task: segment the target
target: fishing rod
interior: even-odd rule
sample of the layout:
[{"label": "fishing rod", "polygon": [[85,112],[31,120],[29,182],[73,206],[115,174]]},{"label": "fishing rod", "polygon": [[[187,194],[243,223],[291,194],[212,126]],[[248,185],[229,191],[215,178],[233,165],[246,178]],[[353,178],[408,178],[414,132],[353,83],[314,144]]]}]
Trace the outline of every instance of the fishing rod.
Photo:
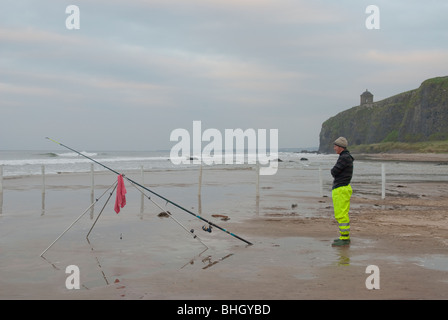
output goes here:
[{"label": "fishing rod", "polygon": [[183,207],[176,203],[155,192],[135,181],[121,174],[115,170],[80,152],[65,145],[48,137],[45,138],[57,144],[74,152],[83,157],[84,157],[110,171],[118,175],[121,175],[127,180],[131,183],[147,191],[171,204],[180,209],[186,212],[200,220],[206,222],[209,226],[205,231],[211,232],[211,226],[215,227],[224,232],[244,242],[249,245],[252,245],[252,243],[227,230],[204,218]]}]

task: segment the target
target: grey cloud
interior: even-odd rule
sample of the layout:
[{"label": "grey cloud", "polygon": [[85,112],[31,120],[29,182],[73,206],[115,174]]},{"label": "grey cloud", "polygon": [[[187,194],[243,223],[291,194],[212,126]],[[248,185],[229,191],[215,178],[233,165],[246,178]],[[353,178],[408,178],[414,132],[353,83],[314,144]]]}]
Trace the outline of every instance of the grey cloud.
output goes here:
[{"label": "grey cloud", "polygon": [[222,130],[226,128],[279,128],[279,147],[317,146],[321,123],[329,117],[358,103],[360,93],[368,87],[375,95],[376,99],[414,88],[427,78],[446,74],[448,42],[445,24],[448,13],[448,5],[440,1],[377,1],[381,14],[381,30],[368,30],[364,27],[366,2],[353,1],[243,0],[184,0],[76,1],[81,11],[81,30],[65,29],[65,7],[73,3],[46,0],[42,1],[9,1],[4,4],[0,13],[0,106],[2,112],[0,136],[16,136],[14,142],[0,139],[0,148],[46,148],[46,144],[39,141],[49,134],[75,141],[86,148],[156,149],[170,148],[170,130],[181,127],[190,128],[193,120],[202,120],[204,125]]}]

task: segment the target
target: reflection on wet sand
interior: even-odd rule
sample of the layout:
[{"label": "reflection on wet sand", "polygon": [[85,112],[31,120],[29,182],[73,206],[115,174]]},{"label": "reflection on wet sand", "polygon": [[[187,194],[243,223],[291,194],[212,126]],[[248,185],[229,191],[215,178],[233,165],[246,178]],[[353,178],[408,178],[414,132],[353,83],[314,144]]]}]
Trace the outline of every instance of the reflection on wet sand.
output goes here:
[{"label": "reflection on wet sand", "polygon": [[227,254],[227,255],[217,260],[213,261],[212,262],[212,258],[213,257],[209,256],[201,261],[204,262],[202,263],[209,262],[207,263],[209,264],[201,269],[206,269],[213,266],[221,261],[222,261],[233,255],[234,254]]},{"label": "reflection on wet sand", "polygon": [[[402,269],[389,277],[397,289],[381,288],[382,297],[419,298],[446,298],[446,283],[438,280],[447,269],[446,238],[446,173],[439,172],[440,166],[401,164],[388,164],[391,172],[386,199],[381,199],[375,163],[359,164],[352,210],[357,232],[350,248],[331,248],[333,214],[330,197],[320,195],[316,169],[282,169],[276,176],[261,179],[260,196],[256,197],[252,181],[253,172],[245,171],[213,170],[205,180],[202,197],[196,198],[196,184],[193,194],[188,186],[197,181],[195,171],[175,172],[151,172],[151,186],[194,211],[253,240],[255,245],[248,249],[222,232],[205,233],[200,229],[204,223],[162,202],[163,210],[171,212],[188,231],[180,230],[179,225],[156,216],[159,212],[144,206],[140,192],[129,192],[128,206],[118,215],[111,210],[102,215],[90,237],[93,248],[84,243],[85,235],[93,223],[93,219],[82,219],[41,261],[37,255],[88,205],[90,186],[87,174],[48,176],[45,216],[40,215],[41,177],[24,177],[6,180],[3,205],[0,191],[2,258],[0,262],[2,297],[34,298],[39,297],[60,297],[60,287],[65,295],[65,267],[72,264],[80,266],[83,288],[106,288],[85,293],[69,292],[66,296],[116,297],[114,285],[118,279],[127,296],[161,299],[190,297],[235,298],[332,298],[339,289],[337,273],[361,272],[363,282],[365,266],[379,260],[386,266],[399,263]],[[103,192],[116,178],[98,174],[97,192]],[[204,271],[226,289],[219,293],[210,289]],[[425,294],[402,288],[401,284],[409,279],[425,290]],[[370,297],[357,290],[343,296],[347,298]],[[193,228],[210,249],[206,250],[193,236]],[[356,286],[357,277],[345,277],[344,281]],[[415,272],[425,274],[425,281],[415,280]],[[214,220],[213,213],[219,218],[229,217],[230,221]],[[267,286],[276,289],[268,292],[259,289]],[[383,228],[387,230],[388,239],[382,237]],[[102,204],[97,204],[94,211],[101,211]],[[325,191],[330,187],[328,181],[324,181]],[[195,290],[194,296],[189,289],[193,283]],[[426,274],[431,275],[431,282],[426,280]],[[383,244],[392,237],[394,241]],[[408,170],[402,174],[398,169]],[[429,174],[430,169],[437,172]]]},{"label": "reflection on wet sand", "polygon": [[337,258],[336,264],[339,266],[349,266],[350,264],[350,248],[348,247],[338,247],[340,248],[335,248],[335,249],[337,253]]},{"label": "reflection on wet sand", "polygon": [[[88,290],[97,287],[102,287],[105,285],[115,284],[119,282],[118,278],[110,280],[113,266],[107,265],[107,263],[101,262],[101,253],[96,250],[92,242],[87,239],[86,240],[89,246],[91,255],[94,259],[96,268],[99,273],[100,277],[93,277],[97,280],[92,280],[92,275],[81,284],[81,287]],[[183,269],[188,266],[193,266],[199,259],[200,263],[197,265],[203,270],[205,270],[212,267],[226,259],[234,255],[234,253],[215,253],[202,256],[206,251],[211,250],[207,248],[206,249],[195,255],[186,263],[179,267],[179,269]],[[55,263],[45,256],[41,256],[42,259],[58,272],[64,271],[66,269],[59,265],[64,263],[58,259]],[[213,258],[213,255],[220,257],[218,258]]]},{"label": "reflection on wet sand", "polygon": [[90,247],[94,257],[97,263],[97,265],[99,269],[106,284],[107,285],[109,285],[109,282],[101,264],[99,260],[97,255],[94,253],[95,251],[92,244],[90,242],[88,238],[86,238],[86,240],[88,243]]}]

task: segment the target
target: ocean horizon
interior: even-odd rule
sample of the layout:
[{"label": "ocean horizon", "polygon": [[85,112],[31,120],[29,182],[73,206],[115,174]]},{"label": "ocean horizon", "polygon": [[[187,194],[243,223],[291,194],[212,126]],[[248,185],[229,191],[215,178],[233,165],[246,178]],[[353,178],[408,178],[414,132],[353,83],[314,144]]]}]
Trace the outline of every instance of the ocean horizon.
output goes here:
[{"label": "ocean horizon", "polygon": [[[45,174],[77,173],[90,172],[92,163],[95,171],[105,171],[106,169],[86,158],[70,150],[6,150],[0,151],[0,165],[3,169],[3,177],[35,175],[42,175],[42,167],[45,167]],[[156,151],[79,151],[84,155],[93,159],[111,168],[121,171],[150,170],[173,170],[197,167],[199,164],[193,161],[180,164],[173,164],[171,160],[170,150],[158,150]],[[297,163],[301,166],[308,165],[311,163],[303,163],[304,157],[318,163],[327,162],[328,155],[320,155],[313,150],[297,148],[284,148],[278,150],[278,157],[279,161],[291,164]],[[224,164],[223,160],[221,164],[216,164],[212,166],[254,166],[246,161],[243,164]],[[196,155],[192,154],[191,159],[199,159],[202,155]],[[249,154],[247,151],[241,151],[244,155],[246,160]]]}]

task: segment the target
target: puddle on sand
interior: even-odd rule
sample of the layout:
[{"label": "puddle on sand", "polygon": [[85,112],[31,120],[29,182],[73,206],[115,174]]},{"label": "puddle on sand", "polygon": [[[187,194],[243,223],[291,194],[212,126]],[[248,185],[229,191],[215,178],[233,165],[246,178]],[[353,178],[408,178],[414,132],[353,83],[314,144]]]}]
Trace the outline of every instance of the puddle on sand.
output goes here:
[{"label": "puddle on sand", "polygon": [[254,241],[254,245],[246,249],[243,254],[240,249],[236,251],[232,261],[240,260],[236,263],[246,268],[250,268],[252,273],[269,268],[292,268],[297,271],[293,273],[295,278],[301,280],[311,280],[317,277],[315,273],[316,268],[328,266],[344,266],[350,264],[350,251],[346,248],[331,248],[331,240],[322,240],[304,237],[283,237],[285,238],[265,239],[259,239]]},{"label": "puddle on sand", "polygon": [[[265,238],[247,238],[255,245],[246,246],[228,235],[217,230],[212,233],[196,232],[210,249],[204,251],[204,246],[191,235],[170,220],[143,216],[139,218],[130,218],[123,215],[102,218],[101,223],[96,226],[91,236],[91,244],[87,243],[85,235],[93,222],[88,220],[84,229],[77,225],[77,230],[70,230],[45,256],[49,261],[40,259],[39,277],[50,286],[64,287],[66,276],[65,267],[72,264],[79,266],[82,273],[82,287],[87,289],[115,284],[125,279],[137,279],[156,276],[160,273],[179,272],[197,274],[219,272],[230,279],[256,279],[257,273],[267,272],[268,269],[279,270],[283,268],[294,268],[294,278],[306,281],[318,278],[316,270],[321,267],[345,267],[353,265],[369,265],[377,258],[389,260],[393,257],[379,257],[364,250],[375,245],[375,241],[368,239],[355,239],[349,248],[331,248],[331,239],[299,237]],[[66,221],[50,226],[55,235],[46,242],[39,244],[37,252],[22,257],[15,251],[10,251],[11,258],[15,258],[26,264],[21,270],[13,269],[11,265],[6,268],[10,276],[18,276],[23,281],[23,272],[35,270],[34,264],[38,255],[66,226]],[[441,255],[409,258],[396,257],[396,263],[415,263],[425,268],[448,271],[448,257]],[[185,221],[195,229],[200,231],[203,223]],[[48,220],[45,228],[35,228],[33,232],[48,232]],[[16,247],[17,243],[9,238],[8,244],[11,248]],[[28,244],[31,240],[21,234],[20,239]]]},{"label": "puddle on sand", "polygon": [[[83,271],[82,288],[87,289],[105,286],[119,282],[124,279],[136,279],[155,276],[159,273],[169,271],[173,272],[196,273],[219,272],[228,278],[246,278],[255,277],[258,273],[271,268],[293,268],[297,270],[293,277],[302,280],[312,280],[318,276],[312,271],[317,267],[332,265],[350,265],[349,250],[331,248],[330,241],[317,240],[312,238],[290,237],[274,239],[254,239],[254,246],[241,245],[219,239],[209,239],[206,243],[210,246],[207,250],[191,241],[169,243],[162,248],[158,246],[147,246],[133,241],[128,244],[124,243],[125,239],[114,241],[109,239],[107,246],[99,241],[88,244],[86,242],[73,244],[76,250],[70,250],[70,254],[55,249],[49,256],[58,257],[57,263],[59,267],[56,273],[62,274],[66,265],[75,264]],[[54,270],[53,262],[48,257],[49,268]]]},{"label": "puddle on sand", "polygon": [[444,255],[430,255],[423,257],[415,258],[413,263],[424,268],[441,271],[448,271],[448,256]]}]

